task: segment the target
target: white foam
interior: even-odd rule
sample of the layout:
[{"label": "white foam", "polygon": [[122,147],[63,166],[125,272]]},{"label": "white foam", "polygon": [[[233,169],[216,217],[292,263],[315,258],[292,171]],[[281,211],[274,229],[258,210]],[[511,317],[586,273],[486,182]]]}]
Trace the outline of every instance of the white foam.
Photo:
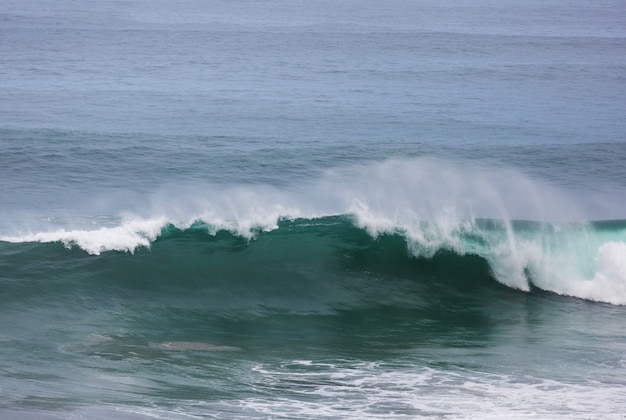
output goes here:
[{"label": "white foam", "polygon": [[162,219],[142,220],[135,219],[123,223],[118,227],[101,228],[94,230],[71,230],[59,229],[54,231],[33,233],[13,236],[1,236],[0,240],[8,242],[40,242],[44,243],[61,242],[68,247],[76,245],[92,255],[98,255],[105,251],[120,251],[133,252],[139,247],[150,247],[151,242],[157,238],[166,221]]},{"label": "white foam", "polygon": [[492,247],[476,253],[487,259],[493,271],[494,276],[503,284],[523,290],[528,290],[531,282],[536,287],[559,294],[618,305],[626,305],[626,232],[614,231],[611,235],[595,232],[591,226],[583,224],[565,224],[548,231],[542,229],[510,233],[511,238],[509,242],[493,237],[489,238]]},{"label": "white foam", "polygon": [[619,242],[611,241],[603,244],[598,248],[596,257],[594,258],[595,269],[592,279],[572,279],[563,285],[562,290],[555,290],[560,293],[591,300],[610,303],[618,305],[626,305],[626,242]]},{"label": "white foam", "polygon": [[420,418],[424,417],[449,418],[618,418],[626,409],[626,401],[621,397],[623,390],[621,384],[605,384],[595,381],[572,383],[523,375],[512,375],[467,371],[450,371],[421,367],[401,367],[394,365],[391,370],[383,363],[355,363],[351,367],[305,361],[296,361],[277,368],[258,366],[253,370],[261,377],[252,377],[269,396],[272,389],[279,389],[282,396],[275,398],[251,397],[223,403],[230,406],[228,410],[242,415],[297,418],[357,418],[361,419],[380,418]]}]

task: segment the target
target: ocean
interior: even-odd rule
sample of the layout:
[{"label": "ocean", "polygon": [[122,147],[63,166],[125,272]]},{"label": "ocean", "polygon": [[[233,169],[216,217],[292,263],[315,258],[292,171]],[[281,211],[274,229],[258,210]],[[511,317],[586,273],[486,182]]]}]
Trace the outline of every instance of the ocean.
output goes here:
[{"label": "ocean", "polygon": [[264,418],[619,419],[626,413],[626,9],[625,1],[543,1],[198,0],[3,0],[0,6],[0,418],[23,419]]}]

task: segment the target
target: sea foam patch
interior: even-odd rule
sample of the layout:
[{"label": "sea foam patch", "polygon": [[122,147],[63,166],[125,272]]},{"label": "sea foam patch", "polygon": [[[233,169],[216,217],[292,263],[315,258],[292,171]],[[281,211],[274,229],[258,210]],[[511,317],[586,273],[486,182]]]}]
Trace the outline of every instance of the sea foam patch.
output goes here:
[{"label": "sea foam patch", "polygon": [[602,384],[595,382],[572,383],[526,375],[510,375],[467,371],[451,371],[424,367],[416,368],[395,366],[391,369],[383,363],[359,363],[342,367],[332,363],[317,363],[309,361],[297,361],[277,367],[258,366],[253,369],[256,375],[248,379],[255,381],[270,393],[272,389],[283,389],[288,384],[289,393],[283,393],[284,397],[278,401],[252,397],[236,401],[236,406],[230,408],[251,415],[274,415],[298,418],[343,417],[347,411],[356,418],[373,419],[383,416],[387,418],[419,418],[423,417],[450,418],[550,418],[573,412],[582,417],[619,418],[613,414],[622,412],[626,407],[621,396],[621,384]]}]

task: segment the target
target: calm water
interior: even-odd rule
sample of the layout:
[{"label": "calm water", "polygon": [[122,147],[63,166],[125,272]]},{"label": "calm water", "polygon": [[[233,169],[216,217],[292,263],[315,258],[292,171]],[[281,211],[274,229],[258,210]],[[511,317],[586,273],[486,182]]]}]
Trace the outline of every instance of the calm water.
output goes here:
[{"label": "calm water", "polygon": [[626,309],[626,2],[466,2],[360,1],[24,1],[3,0],[0,13],[0,416],[15,418],[505,418],[619,418],[626,410]]}]

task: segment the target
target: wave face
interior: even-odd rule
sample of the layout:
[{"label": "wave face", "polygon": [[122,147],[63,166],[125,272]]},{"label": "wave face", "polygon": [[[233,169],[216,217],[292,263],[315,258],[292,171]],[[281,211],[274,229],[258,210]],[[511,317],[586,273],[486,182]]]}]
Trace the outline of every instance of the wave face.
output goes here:
[{"label": "wave face", "polygon": [[[19,240],[64,243],[66,247],[83,249],[59,254],[58,244],[21,245],[5,243],[2,247],[15,262],[17,252],[21,259],[20,266],[28,266],[42,259],[83,260],[83,250],[100,257],[88,257],[87,267],[110,266],[105,281],[128,282],[128,288],[139,282],[157,290],[167,290],[172,287],[210,287],[224,297],[234,294],[241,298],[238,287],[254,291],[244,298],[243,306],[265,307],[286,310],[293,309],[294,296],[312,296],[313,302],[299,303],[294,307],[329,308],[365,298],[352,296],[344,302],[319,293],[319,289],[342,287],[346,277],[379,279],[378,288],[393,287],[393,279],[439,282],[444,286],[452,284],[467,292],[482,284],[496,281],[511,288],[529,291],[534,288],[569,296],[621,305],[626,303],[626,243],[626,221],[554,224],[520,221],[482,220],[466,221],[444,231],[440,225],[425,222],[411,232],[398,229],[373,235],[353,216],[334,216],[314,219],[280,220],[272,231],[253,231],[254,237],[243,236],[199,222],[182,229],[170,224],[156,230],[159,222],[130,222],[121,226],[89,232],[85,231],[39,233]],[[395,297],[404,301],[407,297],[384,293],[377,304],[396,305]],[[133,251],[134,255],[108,251]]]}]

